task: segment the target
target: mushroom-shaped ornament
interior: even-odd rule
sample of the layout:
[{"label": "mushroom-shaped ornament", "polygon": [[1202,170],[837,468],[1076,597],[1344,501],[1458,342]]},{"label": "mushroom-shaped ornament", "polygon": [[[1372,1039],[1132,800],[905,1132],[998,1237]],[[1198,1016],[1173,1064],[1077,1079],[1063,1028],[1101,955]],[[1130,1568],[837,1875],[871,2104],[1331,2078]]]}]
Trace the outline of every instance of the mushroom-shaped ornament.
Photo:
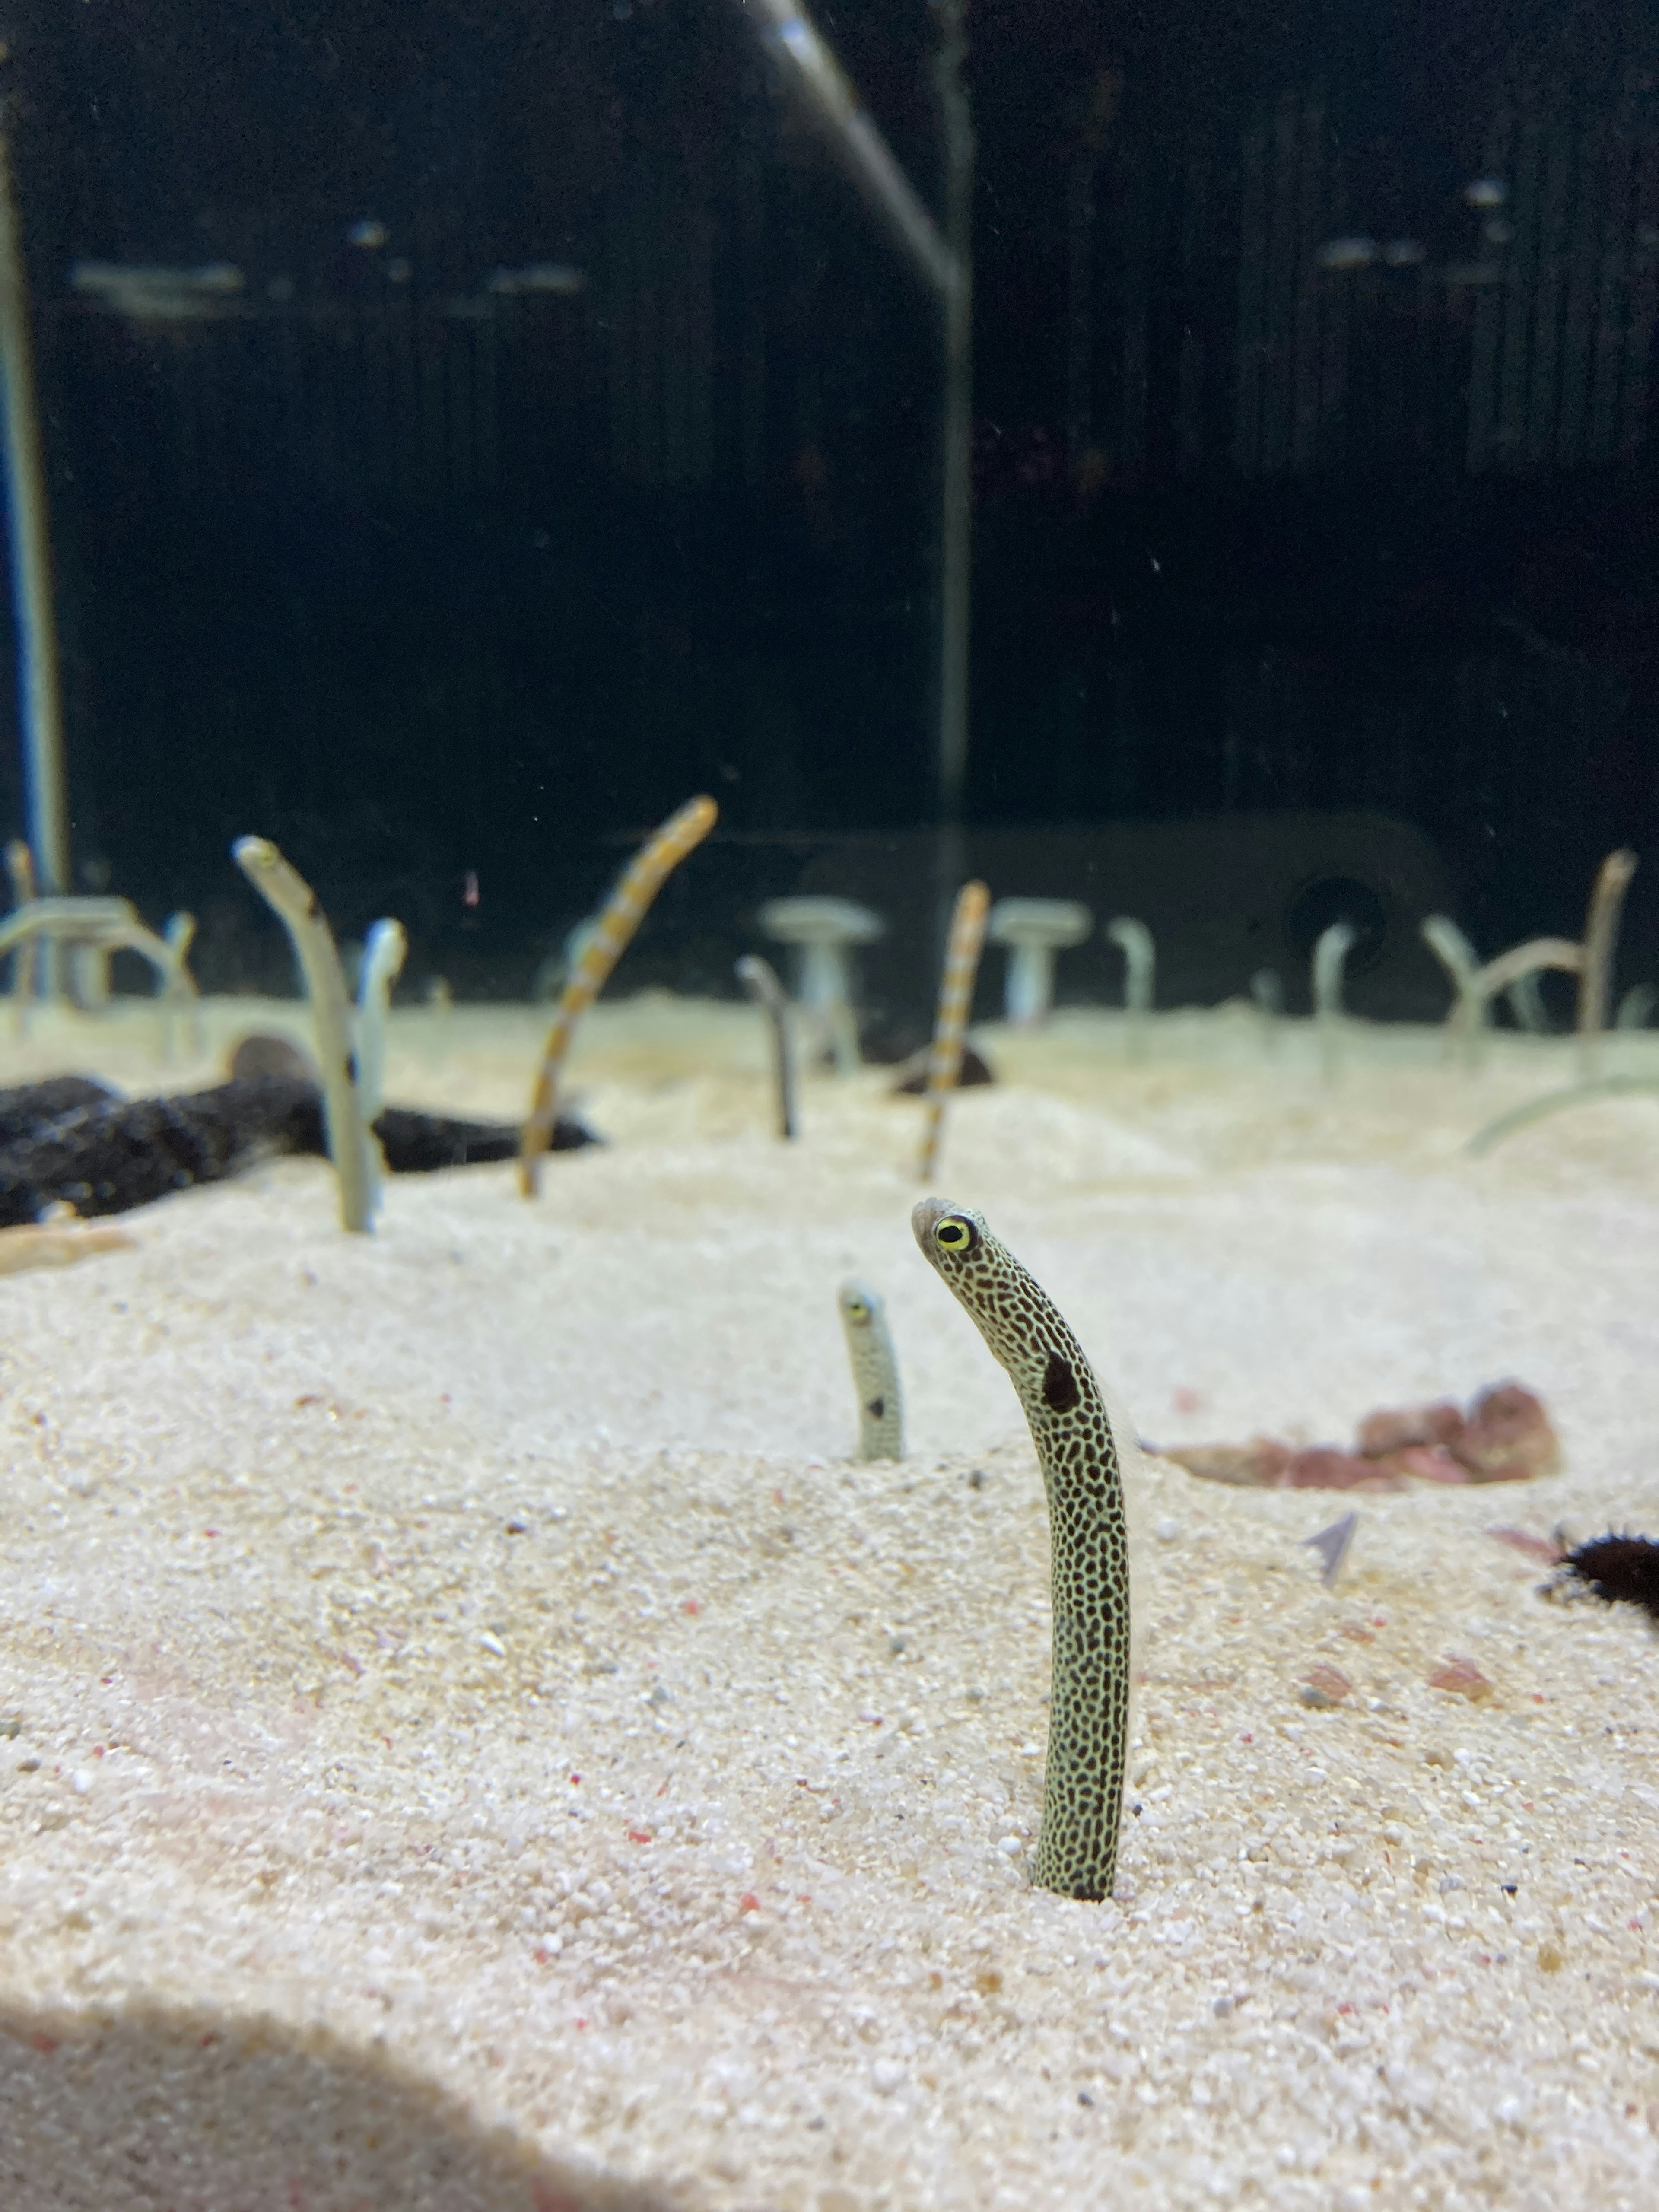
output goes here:
[{"label": "mushroom-shaped ornament", "polygon": [[759,909],[760,927],[772,940],[798,947],[797,1000],[810,1020],[826,1038],[840,1074],[854,1071],[859,1064],[856,1024],[853,1012],[853,982],[849,954],[853,947],[881,937],[886,926],[879,915],[852,901],[836,896],[801,895],[768,901]]},{"label": "mushroom-shaped ornament", "polygon": [[1005,991],[1005,1017],[1010,1024],[1028,1028],[1042,1023],[1051,1008],[1055,952],[1077,945],[1087,938],[1093,925],[1093,914],[1086,905],[1068,900],[1012,897],[999,900],[988,920],[990,940],[1009,949]]}]

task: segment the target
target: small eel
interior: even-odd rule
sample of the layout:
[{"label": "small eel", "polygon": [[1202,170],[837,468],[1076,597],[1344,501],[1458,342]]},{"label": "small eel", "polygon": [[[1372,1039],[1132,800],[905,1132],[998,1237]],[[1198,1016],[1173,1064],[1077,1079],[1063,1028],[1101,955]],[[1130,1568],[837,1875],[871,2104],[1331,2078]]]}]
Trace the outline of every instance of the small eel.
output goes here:
[{"label": "small eel", "polygon": [[915,1206],[911,1222],[919,1247],[969,1315],[1014,1384],[1036,1449],[1049,1510],[1052,1546],[1053,1659],[1050,1724],[1042,1816],[1033,1876],[1035,1886],[1080,1899],[1109,1898],[1115,1877],[1129,1723],[1132,1647],[1129,1534],[1118,1449],[1104,1395],[1076,1337],[1042,1287],[973,1212],[930,1197]]},{"label": "small eel", "polygon": [[390,918],[374,922],[366,939],[359,977],[357,1024],[358,1088],[366,1121],[371,1127],[384,1107],[385,1072],[391,992],[403,968],[407,954],[407,935],[401,923]]},{"label": "small eel", "polygon": [[989,891],[983,881],[973,880],[961,886],[954,906],[940,987],[934,1035],[928,1063],[926,1097],[926,1122],[918,1179],[925,1182],[932,1178],[939,1159],[946,1099],[958,1084],[964,1039],[989,908]]},{"label": "small eel", "polygon": [[356,1028],[357,1086],[360,1105],[368,1137],[369,1201],[372,1212],[379,1208],[386,1161],[374,1127],[383,1110],[391,992],[407,957],[407,935],[400,921],[385,917],[373,923],[365,942],[360,973]]},{"label": "small eel", "polygon": [[1606,1025],[1611,971],[1620,915],[1626,890],[1638,865],[1636,854],[1628,848],[1620,848],[1607,856],[1597,873],[1587,913],[1583,945],[1583,962],[1575,1027],[1580,1036],[1594,1038]]},{"label": "small eel", "polygon": [[851,1278],[842,1284],[837,1296],[860,1408],[860,1460],[866,1462],[903,1458],[902,1392],[896,1361],[882,1297],[863,1281]]},{"label": "small eel", "polygon": [[343,1227],[353,1233],[368,1233],[372,1227],[374,1191],[368,1130],[358,1087],[358,1068],[351,1036],[349,1005],[334,939],[316,894],[273,843],[256,836],[238,839],[231,850],[238,866],[285,925],[303,971],[310,1003],[323,1097],[328,1150],[336,1171]]},{"label": "small eel", "polygon": [[1473,1157],[1482,1156],[1506,1137],[1539,1120],[1573,1105],[1607,1097],[1651,1094],[1659,1089],[1659,1083],[1650,1078],[1615,1076],[1574,1085],[1528,1101],[1488,1122],[1466,1142],[1465,1151]]},{"label": "small eel", "polygon": [[550,1147],[557,1116],[560,1076],[577,1021],[598,996],[668,875],[707,836],[717,819],[718,809],[713,799],[701,795],[686,803],[657,829],[623,872],[587,936],[565,986],[544,1045],[521,1141],[519,1176],[521,1194],[529,1199],[538,1194],[540,1158]]},{"label": "small eel", "polygon": [[793,1140],[799,1133],[788,1001],[780,980],[771,965],[759,956],[744,955],[737,961],[734,971],[747,997],[766,1017],[772,1045],[779,1137]]}]

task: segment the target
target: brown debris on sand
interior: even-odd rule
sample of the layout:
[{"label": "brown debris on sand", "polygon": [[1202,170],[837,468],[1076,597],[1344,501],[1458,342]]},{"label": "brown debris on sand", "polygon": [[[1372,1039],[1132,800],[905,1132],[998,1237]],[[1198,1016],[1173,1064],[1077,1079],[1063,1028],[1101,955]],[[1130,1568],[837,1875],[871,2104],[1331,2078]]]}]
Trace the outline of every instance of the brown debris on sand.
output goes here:
[{"label": "brown debris on sand", "polygon": [[1428,1678],[1429,1686],[1446,1693],[1461,1696],[1473,1702],[1482,1702],[1493,1693],[1493,1686],[1470,1658],[1449,1654],[1446,1660]]},{"label": "brown debris on sand", "polygon": [[1455,1456],[1472,1470],[1472,1480],[1486,1482],[1530,1480],[1559,1471],[1561,1462],[1559,1446],[1540,1399],[1516,1382],[1504,1382],[1482,1394],[1476,1401],[1462,1435],[1451,1448]]},{"label": "brown debris on sand", "polygon": [[19,1224],[0,1229],[0,1276],[49,1267],[61,1267],[101,1254],[137,1248],[137,1240],[125,1231],[109,1226],[81,1222],[67,1206],[61,1215],[35,1224]]},{"label": "brown debris on sand", "polygon": [[1352,1693],[1353,1685],[1339,1669],[1327,1663],[1321,1662],[1314,1665],[1304,1678],[1298,1692],[1299,1702],[1312,1710],[1329,1710],[1344,1701]]},{"label": "brown debris on sand", "polygon": [[1468,1485],[1533,1480],[1558,1471],[1561,1462],[1559,1442],[1540,1399],[1515,1382],[1504,1382],[1479,1394],[1467,1413],[1452,1401],[1376,1410],[1361,1423],[1352,1449],[1319,1444],[1298,1449],[1275,1438],[1258,1436],[1242,1444],[1222,1443],[1167,1449],[1161,1455],[1201,1478],[1237,1486],[1397,1492],[1414,1483]]}]

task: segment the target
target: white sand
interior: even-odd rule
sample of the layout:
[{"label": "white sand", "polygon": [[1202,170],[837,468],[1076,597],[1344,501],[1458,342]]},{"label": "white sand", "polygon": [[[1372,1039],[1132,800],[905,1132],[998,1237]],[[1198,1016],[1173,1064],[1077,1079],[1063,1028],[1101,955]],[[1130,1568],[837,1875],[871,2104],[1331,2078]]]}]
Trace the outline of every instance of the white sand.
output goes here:
[{"label": "white sand", "polygon": [[[1302,1028],[1272,1061],[1232,1013],[1164,1020],[1139,1065],[1116,1023],[1074,1016],[1030,1045],[989,1039],[1012,1081],[957,1102],[941,1187],[981,1208],[1046,1284],[1152,1437],[1346,1437],[1369,1408],[1519,1376],[1548,1401],[1568,1468],[1543,1484],[1371,1498],[1334,1595],[1300,1544],[1350,1500],[1229,1491],[1153,1466],[1145,1599],[1152,1629],[1118,1899],[1086,1906],[1028,1888],[1046,1718],[1046,1528],[1035,1463],[1010,1389],[909,1238],[917,1109],[866,1081],[808,1085],[805,1143],[769,1141],[761,1039],[747,1012],[644,1000],[598,1011],[577,1073],[611,1149],[555,1160],[534,1207],[501,1169],[396,1182],[374,1241],[339,1234],[326,1168],[289,1162],[129,1218],[140,1249],[0,1283],[0,2203],[9,2212],[327,2212],[640,2204],[808,2212],[1115,2206],[1647,2208],[1659,2202],[1659,1650],[1639,1614],[1540,1600],[1540,1567],[1482,1532],[1659,1528],[1659,1099],[1581,1109],[1474,1163],[1457,1147],[1489,1115],[1571,1076],[1568,1047],[1509,1039],[1474,1079],[1443,1066],[1427,1032],[1358,1037],[1328,1088]],[[538,1024],[465,1012],[395,1024],[390,1096],[516,1113]],[[848,1464],[855,1422],[834,1290],[854,1269],[886,1293],[906,1374],[912,1456],[900,1468]],[[72,1049],[54,1030],[9,1054],[14,1077],[76,1064],[153,1085],[149,1030],[134,1016]],[[1479,1705],[1427,1686],[1447,1655],[1473,1658],[1495,1690]],[[1321,1662],[1355,1685],[1334,1711],[1309,1710],[1297,1690]],[[1609,1064],[1659,1075],[1648,1040],[1617,1038]],[[210,1009],[216,1042],[251,1024],[247,1006]]]}]

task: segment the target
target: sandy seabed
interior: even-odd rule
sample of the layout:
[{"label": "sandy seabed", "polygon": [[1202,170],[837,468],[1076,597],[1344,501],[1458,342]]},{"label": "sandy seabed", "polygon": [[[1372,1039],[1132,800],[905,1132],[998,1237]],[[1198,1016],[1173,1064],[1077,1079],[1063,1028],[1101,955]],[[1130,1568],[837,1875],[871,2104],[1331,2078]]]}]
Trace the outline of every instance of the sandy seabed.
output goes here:
[{"label": "sandy seabed", "polygon": [[[1366,1410],[1521,1377],[1548,1401],[1566,1468],[1537,1484],[1370,1497],[1334,1591],[1303,1543],[1354,1500],[1222,1489],[1152,1460],[1139,1597],[1150,1627],[1117,1898],[1086,1905],[1031,1890],[1048,1666],[1046,1522],[1034,1457],[1009,1386],[910,1239],[919,1109],[867,1076],[808,1083],[801,1143],[771,1139],[762,1041],[746,1009],[646,997],[596,1011],[573,1073],[607,1148],[553,1160],[535,1205],[497,1168],[395,1182],[373,1240],[342,1235],[325,1165],[285,1161],[129,1218],[137,1248],[0,1285],[0,2202],[11,2212],[582,2212],[590,2206],[914,2212],[974,2208],[1650,2208],[1659,2202],[1659,1648],[1640,1613],[1540,1597],[1543,1567],[1487,1533],[1659,1529],[1659,1098],[1626,1097],[1563,1114],[1474,1161],[1463,1141],[1494,1113],[1572,1079],[1567,1043],[1506,1036],[1471,1073],[1428,1030],[1353,1031],[1327,1073],[1305,1024],[1266,1035],[1240,1010],[1160,1018],[1149,1036],[1083,1012],[1027,1041],[986,1032],[1004,1082],[956,1103],[940,1189],[981,1209],[1052,1293],[1152,1439],[1346,1438]],[[516,1115],[541,1024],[525,1010],[397,1017],[389,1090],[398,1101]],[[835,1289],[856,1270],[886,1293],[906,1378],[910,1456],[860,1466]],[[10,1081],[73,1066],[142,1087],[208,1079],[209,1064],[161,1069],[152,1018],[135,1010],[9,1046]],[[210,1005],[208,1044],[296,1019],[294,1006]],[[1659,1039],[1617,1036],[1607,1066],[1659,1078]],[[1480,1703],[1429,1686],[1455,1656],[1493,1686]],[[1328,1710],[1300,1694],[1322,1665],[1354,1686]]]}]

